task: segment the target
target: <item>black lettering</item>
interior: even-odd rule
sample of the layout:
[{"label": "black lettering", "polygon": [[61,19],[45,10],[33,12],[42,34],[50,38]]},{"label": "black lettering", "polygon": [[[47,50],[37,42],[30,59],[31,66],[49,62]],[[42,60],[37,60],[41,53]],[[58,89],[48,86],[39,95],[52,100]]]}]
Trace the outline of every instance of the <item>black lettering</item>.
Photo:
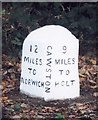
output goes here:
[{"label": "black lettering", "polygon": [[63,64],[65,60],[61,59],[61,64]]},{"label": "black lettering", "polygon": [[33,75],[36,75],[36,69],[33,69]]},{"label": "black lettering", "polygon": [[46,69],[46,72],[52,72],[52,70],[50,69]]},{"label": "black lettering", "polygon": [[20,82],[23,83],[24,83],[24,81],[23,77],[21,77]]},{"label": "black lettering", "polygon": [[44,87],[44,82],[41,82],[41,87]]},{"label": "black lettering", "polygon": [[50,60],[53,58],[51,58],[47,59],[48,64],[47,62],[47,64],[50,68],[51,66],[52,61]]},{"label": "black lettering", "polygon": [[47,76],[45,77],[51,79],[51,73],[49,76]]},{"label": "black lettering", "polygon": [[36,75],[36,69],[31,70],[33,69],[32,68],[28,68],[29,70],[30,75],[33,71],[33,75]]},{"label": "black lettering", "polygon": [[35,49],[34,52],[37,53],[38,53],[38,47],[39,46],[35,45]]},{"label": "black lettering", "polygon": [[[42,65],[42,59],[37,58],[33,59],[35,58],[30,58],[25,56],[24,58],[24,62],[27,61],[25,62],[31,63],[37,65]],[[49,60],[48,59],[49,63],[48,63],[50,66],[51,61]]]},{"label": "black lettering", "polygon": [[45,83],[46,86],[49,86],[50,84],[49,80],[48,82],[47,80]]},{"label": "black lettering", "polygon": [[29,62],[32,63],[32,59],[30,58],[29,57]]},{"label": "black lettering", "polygon": [[40,81],[38,81],[38,87],[42,87],[40,85]]},{"label": "black lettering", "polygon": [[25,79],[25,84],[27,84],[27,79]]},{"label": "black lettering", "polygon": [[36,58],[36,65],[38,65],[38,58]]},{"label": "black lettering", "polygon": [[64,61],[64,65],[67,65],[66,60],[65,58]]},{"label": "black lettering", "polygon": [[68,58],[66,59],[55,59],[55,64],[62,65],[66,65],[75,64],[75,58]]},{"label": "black lettering", "polygon": [[51,52],[47,51],[47,56],[53,54]]},{"label": "black lettering", "polygon": [[64,86],[65,84],[65,82],[63,80],[61,83],[61,86]]},{"label": "black lettering", "polygon": [[55,59],[55,64],[60,64],[60,59],[56,60],[58,59]]},{"label": "black lettering", "polygon": [[32,81],[32,85],[35,85],[36,83],[36,81]]},{"label": "black lettering", "polygon": [[24,59],[24,63],[25,61],[29,62],[29,57],[26,57],[25,55]]},{"label": "black lettering", "polygon": [[66,75],[69,75],[70,71],[68,70],[66,70]]},{"label": "black lettering", "polygon": [[40,61],[39,65],[42,65],[42,59],[39,59],[39,63]]},{"label": "black lettering", "polygon": [[33,68],[27,68],[29,69],[29,73],[31,73],[32,69]]},{"label": "black lettering", "polygon": [[66,81],[66,86],[69,86],[68,81]]},{"label": "black lettering", "polygon": [[63,70],[58,70],[60,71],[60,75],[62,75]]},{"label": "black lettering", "polygon": [[[46,81],[46,83],[39,81],[34,81],[31,79],[25,79],[22,77],[21,76],[20,82],[26,84],[35,86],[40,87],[44,87],[45,84],[47,88],[48,86],[49,88],[50,82],[48,81]],[[48,89],[47,90],[48,92]]]},{"label": "black lettering", "polygon": [[67,47],[65,46],[63,46],[63,53],[65,54],[67,51]]},{"label": "black lettering", "polygon": [[59,82],[55,82],[55,88],[57,84],[58,86],[59,84]]},{"label": "black lettering", "polygon": [[[47,51],[47,56],[50,55],[51,55],[53,54],[49,51]],[[47,49],[48,50],[52,50],[52,46],[48,46]]]},{"label": "black lettering", "polygon": [[71,82],[71,86],[72,85],[74,84],[72,83],[76,81],[74,80],[69,81]]},{"label": "black lettering", "polygon": [[48,49],[52,50],[52,46],[47,46],[47,50],[50,50]]},{"label": "black lettering", "polygon": [[71,64],[71,58],[68,58],[68,64]]},{"label": "black lettering", "polygon": [[[34,59],[32,59],[32,63],[34,64]],[[30,61],[30,63],[31,63],[31,62]]]},{"label": "black lettering", "polygon": [[75,58],[72,58],[72,64],[75,64]]},{"label": "black lettering", "polygon": [[49,87],[45,87],[46,90],[45,91],[46,93],[50,93],[50,88]]},{"label": "black lettering", "polygon": [[28,85],[32,85],[29,83],[31,83],[29,78],[28,83]]},{"label": "black lettering", "polygon": [[32,52],[32,45],[30,45],[30,52]]}]

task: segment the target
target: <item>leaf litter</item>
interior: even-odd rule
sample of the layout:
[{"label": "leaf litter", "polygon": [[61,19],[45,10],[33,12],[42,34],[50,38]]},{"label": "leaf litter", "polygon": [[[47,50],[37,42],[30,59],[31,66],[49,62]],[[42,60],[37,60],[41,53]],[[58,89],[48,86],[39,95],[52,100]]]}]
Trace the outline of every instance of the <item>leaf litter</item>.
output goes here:
[{"label": "leaf litter", "polygon": [[42,99],[38,98],[32,98],[28,96],[21,93],[20,94],[19,87],[20,83],[19,78],[20,80],[21,66],[21,62],[20,60],[16,61],[10,57],[6,56],[8,55],[3,54],[2,57],[2,69],[0,70],[0,74],[2,74],[2,81],[0,87],[1,92],[2,90],[2,95],[0,99],[0,100],[2,103],[2,117],[5,118],[14,120],[15,119],[47,119],[47,120],[52,118],[56,119],[73,120],[97,120],[98,118],[98,109],[97,105],[98,91],[98,84],[97,86],[98,79],[98,75],[97,77],[98,71],[98,66],[96,63],[96,57],[80,56],[79,57],[79,61],[78,66],[79,70],[80,86],[80,98],[62,100],[50,101],[46,102]]}]

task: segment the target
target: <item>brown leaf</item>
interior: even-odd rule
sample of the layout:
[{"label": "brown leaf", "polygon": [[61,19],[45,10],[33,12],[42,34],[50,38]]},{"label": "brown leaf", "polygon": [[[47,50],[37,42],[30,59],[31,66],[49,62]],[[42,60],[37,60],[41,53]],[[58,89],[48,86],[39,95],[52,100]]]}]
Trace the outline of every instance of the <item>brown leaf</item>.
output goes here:
[{"label": "brown leaf", "polygon": [[6,102],[8,99],[8,97],[2,97],[2,101]]},{"label": "brown leaf", "polygon": [[22,113],[27,113],[31,110],[28,109],[25,109],[25,107],[22,111],[24,112]]},{"label": "brown leaf", "polygon": [[80,74],[85,74],[86,71],[85,68],[81,68],[79,71]]},{"label": "brown leaf", "polygon": [[21,105],[22,108],[27,108],[28,107],[27,104],[23,103]]},{"label": "brown leaf", "polygon": [[10,118],[18,120],[22,117],[20,115],[15,115]]},{"label": "brown leaf", "polygon": [[83,110],[87,108],[87,106],[86,105],[81,103],[77,103],[76,105],[78,109],[79,110]]},{"label": "brown leaf", "polygon": [[98,92],[94,92],[93,95],[94,97],[98,97]]},{"label": "brown leaf", "polygon": [[1,84],[0,86],[0,90],[3,90],[3,86]]},{"label": "brown leaf", "polygon": [[13,100],[9,99],[5,102],[7,102],[7,104],[12,105],[14,104]]},{"label": "brown leaf", "polygon": [[92,59],[94,60],[90,60],[94,66],[95,64],[96,66],[96,59]]}]

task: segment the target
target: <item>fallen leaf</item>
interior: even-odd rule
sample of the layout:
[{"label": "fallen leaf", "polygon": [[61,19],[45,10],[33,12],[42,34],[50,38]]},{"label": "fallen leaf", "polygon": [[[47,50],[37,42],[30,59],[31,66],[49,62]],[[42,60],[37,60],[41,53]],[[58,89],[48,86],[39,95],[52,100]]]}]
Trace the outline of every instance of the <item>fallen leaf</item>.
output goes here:
[{"label": "fallen leaf", "polygon": [[3,90],[3,86],[1,84],[0,86],[0,90]]},{"label": "fallen leaf", "polygon": [[27,108],[28,107],[27,104],[23,103],[21,105],[22,108]]},{"label": "fallen leaf", "polygon": [[22,109],[23,113],[27,113],[31,110],[27,109],[23,109],[23,111]]},{"label": "fallen leaf", "polygon": [[96,60],[90,60],[93,65],[96,65]]},{"label": "fallen leaf", "polygon": [[94,97],[98,97],[98,92],[94,92],[93,95]]},{"label": "fallen leaf", "polygon": [[87,108],[87,106],[86,105],[81,103],[77,103],[76,105],[78,110],[83,110]]},{"label": "fallen leaf", "polygon": [[15,115],[10,118],[14,119],[18,119],[17,120],[21,118],[21,116],[19,115]]},{"label": "fallen leaf", "polygon": [[2,101],[6,102],[8,99],[8,97],[2,97]]},{"label": "fallen leaf", "polygon": [[12,105],[14,104],[13,100],[9,99],[5,102],[7,102],[7,104]]}]

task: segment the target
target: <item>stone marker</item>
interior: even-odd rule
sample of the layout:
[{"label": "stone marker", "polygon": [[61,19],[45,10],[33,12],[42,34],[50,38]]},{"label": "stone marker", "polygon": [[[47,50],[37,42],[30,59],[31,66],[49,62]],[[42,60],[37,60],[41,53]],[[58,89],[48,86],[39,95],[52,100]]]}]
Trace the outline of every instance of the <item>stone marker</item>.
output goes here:
[{"label": "stone marker", "polygon": [[45,26],[36,30],[32,31],[26,38],[23,44],[22,57],[21,75],[20,82],[20,91],[26,94],[34,97],[38,97],[43,98],[47,101],[48,100],[53,100],[62,99],[73,98],[78,97],[80,93],[80,89],[78,71],[78,57],[79,45],[79,41],[70,31],[65,28],[61,26],[55,25],[48,25],[50,26]]}]

